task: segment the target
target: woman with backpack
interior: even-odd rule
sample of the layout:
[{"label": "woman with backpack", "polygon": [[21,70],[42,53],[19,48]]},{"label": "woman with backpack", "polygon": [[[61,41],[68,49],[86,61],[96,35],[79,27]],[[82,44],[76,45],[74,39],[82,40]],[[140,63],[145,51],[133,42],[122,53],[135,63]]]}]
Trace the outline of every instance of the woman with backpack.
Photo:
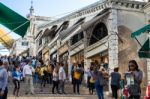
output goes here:
[{"label": "woman with backpack", "polygon": [[73,78],[74,80],[73,85],[73,89],[74,93],[76,93],[76,89],[77,89],[77,93],[80,94],[80,89],[79,91],[80,87],[79,89],[81,80],[81,72],[82,74],[81,66],[80,68],[78,64],[77,63],[74,67],[73,72],[74,70]]},{"label": "woman with backpack", "polygon": [[128,86],[128,90],[130,97],[129,95],[129,99],[140,99],[141,93],[141,89],[140,85],[141,85],[143,77],[143,73],[139,68],[137,62],[134,60],[130,60],[129,63],[128,67],[129,69],[127,73],[125,73],[125,79],[126,85]]},{"label": "woman with backpack", "polygon": [[47,78],[47,69],[46,65],[42,65],[41,69],[40,70],[41,85],[41,91],[43,91],[43,87],[45,87]]}]

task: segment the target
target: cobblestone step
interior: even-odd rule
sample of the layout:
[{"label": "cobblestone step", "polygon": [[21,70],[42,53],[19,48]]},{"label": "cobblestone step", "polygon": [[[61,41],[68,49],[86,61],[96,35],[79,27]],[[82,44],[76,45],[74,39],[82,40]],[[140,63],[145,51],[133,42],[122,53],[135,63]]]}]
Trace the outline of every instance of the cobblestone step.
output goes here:
[{"label": "cobblestone step", "polygon": [[[53,97],[8,97],[8,99],[99,99],[95,96],[80,96],[74,97],[76,96],[66,97],[67,96],[61,97],[55,97],[51,96]],[[104,98],[107,99],[112,99],[110,98]]]},{"label": "cobblestone step", "polygon": [[[58,96],[61,94],[52,94],[51,90],[52,92],[52,84],[46,84],[46,87],[43,88],[43,91],[41,91],[41,89],[40,84],[35,84],[37,85],[34,85],[35,94],[39,96],[44,95],[42,96],[46,95],[44,96],[50,96],[48,95],[53,96]],[[73,85],[70,83],[66,83],[65,86],[65,91],[67,94],[67,96],[74,96],[73,91]],[[84,87],[86,86],[81,85],[80,90],[80,94],[86,96],[84,95],[89,95],[88,88]],[[23,82],[22,81],[19,95],[22,96],[26,96],[25,93],[25,83]],[[9,83],[9,92],[8,96],[11,96],[12,98],[13,94],[12,96],[14,85],[11,83]],[[31,96],[33,95],[29,95],[27,96]],[[79,95],[74,95],[77,96]]]}]

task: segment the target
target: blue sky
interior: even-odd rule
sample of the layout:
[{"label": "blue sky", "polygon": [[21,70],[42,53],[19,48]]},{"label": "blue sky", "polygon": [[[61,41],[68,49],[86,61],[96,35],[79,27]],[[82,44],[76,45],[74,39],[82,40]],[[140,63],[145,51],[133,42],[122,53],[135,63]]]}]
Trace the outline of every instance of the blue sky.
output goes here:
[{"label": "blue sky", "polygon": [[[88,5],[97,1],[100,1],[98,0],[33,0],[34,10],[35,8],[35,13],[36,15],[45,16],[54,16],[64,13],[73,11]],[[1,2],[15,11],[24,16],[25,16],[29,13],[29,9],[31,4],[31,0],[1,0]]]}]

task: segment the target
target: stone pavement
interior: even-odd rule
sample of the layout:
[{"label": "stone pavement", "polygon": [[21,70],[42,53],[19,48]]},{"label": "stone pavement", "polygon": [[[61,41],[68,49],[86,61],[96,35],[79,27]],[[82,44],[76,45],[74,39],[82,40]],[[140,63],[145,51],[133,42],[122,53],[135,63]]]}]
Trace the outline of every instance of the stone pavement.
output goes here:
[{"label": "stone pavement", "polygon": [[[39,96],[38,95],[34,96],[28,96],[30,97],[26,96],[15,97],[13,96],[7,98],[9,99],[97,99],[99,98],[95,95],[56,95],[58,96],[54,95],[48,95],[50,96],[46,95],[46,97],[44,94]],[[105,95],[105,99],[112,99],[110,97],[106,96]]]},{"label": "stone pavement", "polygon": [[[43,97],[39,96],[41,97],[36,96],[34,97],[24,97],[26,96],[22,97],[8,97],[8,99],[98,99],[96,95],[91,96],[87,95],[81,95],[75,96],[73,95],[69,96],[71,95],[67,96],[68,95],[64,96],[58,95],[60,96],[55,96]],[[108,99],[107,97],[106,99]]]}]

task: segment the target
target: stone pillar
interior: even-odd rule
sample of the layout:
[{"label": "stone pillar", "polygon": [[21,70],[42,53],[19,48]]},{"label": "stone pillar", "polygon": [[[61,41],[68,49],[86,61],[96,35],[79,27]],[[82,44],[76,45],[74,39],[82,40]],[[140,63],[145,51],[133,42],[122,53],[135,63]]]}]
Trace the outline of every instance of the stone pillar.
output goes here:
[{"label": "stone pillar", "polygon": [[60,44],[61,41],[60,40],[56,40],[57,52],[57,59],[56,59],[58,63],[59,61],[59,50],[57,49],[59,49],[61,45]]},{"label": "stone pillar", "polygon": [[147,83],[150,84],[150,59],[147,59]]},{"label": "stone pillar", "polygon": [[70,56],[71,48],[71,41],[69,39],[68,44],[68,73],[69,81],[72,81],[71,73],[71,69],[73,64],[71,62],[71,54]]},{"label": "stone pillar", "polygon": [[[118,38],[117,33],[118,35],[117,24],[117,10],[113,9],[112,8],[111,13],[109,17],[108,26],[109,30],[108,28],[109,32],[108,45],[108,50],[109,64],[110,71],[108,72],[111,73],[113,71],[114,67],[118,67]],[[109,93],[111,93],[111,88],[109,85]],[[111,77],[110,80],[111,82]],[[110,86],[110,81],[109,84]]]},{"label": "stone pillar", "polygon": [[112,11],[109,17],[109,24],[108,22],[109,26],[108,25],[109,29],[109,37],[108,41],[109,45],[108,51],[109,55],[109,67],[110,69],[114,69],[114,67],[118,67],[118,38],[117,33],[118,35],[117,24],[117,10],[113,9],[112,10]]},{"label": "stone pillar", "polygon": [[[88,37],[89,39],[88,35],[89,37],[88,31],[89,33],[88,29],[87,31],[82,32],[84,33],[84,71],[86,72],[88,69],[90,65],[90,61],[91,63],[90,58],[89,60],[86,56],[87,52],[86,49],[88,46]],[[87,75],[88,77],[87,73],[84,74],[84,78],[85,84],[87,81]]]}]

